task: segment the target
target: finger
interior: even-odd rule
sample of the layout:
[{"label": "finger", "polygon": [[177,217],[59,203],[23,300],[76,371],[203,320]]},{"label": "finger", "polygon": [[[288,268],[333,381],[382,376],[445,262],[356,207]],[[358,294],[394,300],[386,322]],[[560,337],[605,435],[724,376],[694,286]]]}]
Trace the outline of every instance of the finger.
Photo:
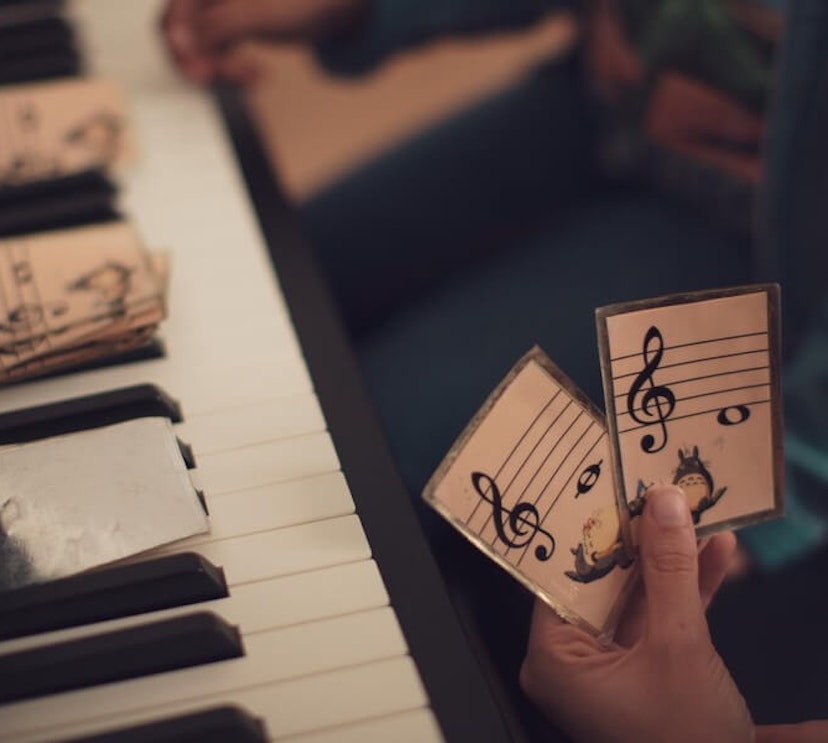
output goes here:
[{"label": "finger", "polygon": [[651,487],[646,494],[646,503],[638,529],[641,568],[647,599],[647,639],[668,645],[692,642],[708,636],[699,586],[698,553],[693,525],[687,503],[682,492],[673,486],[662,486]]},{"label": "finger", "polygon": [[203,0],[171,0],[162,19],[162,26],[170,54],[174,62],[185,76],[194,82],[201,83],[207,82],[212,75],[212,67],[209,59],[200,46],[195,32],[196,20],[203,5]]},{"label": "finger", "polygon": [[265,36],[279,37],[280,33],[288,24],[287,14],[289,7],[277,2],[264,2],[253,0],[240,0],[233,2],[218,0],[203,13],[200,19],[198,30],[201,41],[208,49],[221,49],[250,38]]},{"label": "finger", "polygon": [[520,672],[520,683],[525,692],[533,698],[545,688],[550,681],[566,673],[566,668],[572,664],[603,650],[594,637],[575,625],[568,624],[540,599],[535,599],[526,653]]},{"label": "finger", "polygon": [[624,609],[622,618],[616,630],[614,640],[620,647],[632,647],[644,637],[647,617],[646,599],[643,585],[639,583],[636,587],[628,600]]},{"label": "finger", "polygon": [[712,145],[693,142],[677,142],[672,146],[678,153],[705,162],[714,167],[725,171],[739,179],[752,184],[757,184],[761,181],[763,169],[761,160],[759,155],[742,153],[729,148],[727,144],[717,145]]},{"label": "finger", "polygon": [[545,637],[551,632],[559,628],[565,624],[564,620],[557,614],[543,601],[536,598],[534,602],[530,628],[530,637]]},{"label": "finger", "polygon": [[255,84],[263,76],[263,69],[261,61],[252,54],[244,53],[249,50],[234,48],[228,52],[217,56],[214,62],[215,73],[218,77],[241,86],[247,86]]},{"label": "finger", "polygon": [[732,532],[726,532],[711,537],[706,543],[699,554],[698,562],[699,566],[699,589],[703,606],[707,608],[725,579],[736,548],[736,539]]},{"label": "finger", "polygon": [[178,57],[191,55],[195,48],[195,41],[193,33],[193,25],[199,0],[171,0],[162,17],[161,24],[171,52]]},{"label": "finger", "polygon": [[824,743],[828,738],[828,720],[819,720],[790,725],[756,726],[756,743]]}]

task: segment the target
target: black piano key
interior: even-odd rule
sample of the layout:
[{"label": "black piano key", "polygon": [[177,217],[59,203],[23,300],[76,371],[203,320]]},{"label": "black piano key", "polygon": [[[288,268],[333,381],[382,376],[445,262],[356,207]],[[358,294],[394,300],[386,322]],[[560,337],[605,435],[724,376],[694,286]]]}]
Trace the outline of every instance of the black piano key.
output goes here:
[{"label": "black piano key", "polygon": [[[16,185],[3,182],[0,173],[0,237],[109,221],[119,217],[114,207],[115,187],[101,171],[87,171],[77,174],[58,177],[49,180]],[[10,63],[4,63],[0,75],[0,84],[12,81],[3,79],[4,74],[17,75]],[[44,75],[49,71],[44,67]]]},{"label": "black piano key", "polygon": [[208,516],[210,515],[207,503],[203,491],[197,489],[195,492],[198,499],[206,515]]},{"label": "black piano key", "polygon": [[3,182],[0,186],[0,206],[13,206],[17,209],[26,204],[31,204],[43,196],[57,197],[86,192],[101,192],[110,197],[115,197],[116,188],[105,172],[99,169],[91,169],[69,174],[56,176],[48,179],[17,183]]},{"label": "black piano key", "polygon": [[[160,338],[152,337],[149,341],[135,348],[122,352],[114,353],[85,363],[64,368],[60,368],[37,376],[38,379],[45,379],[126,364],[162,358],[166,357],[166,348],[164,343]],[[29,377],[20,380],[20,384],[30,381],[33,377]],[[36,360],[33,364],[37,364]]]},{"label": "black piano key", "polygon": [[195,456],[192,447],[178,438],[176,438],[177,443],[183,459],[188,470],[189,469],[195,469],[196,465]]},{"label": "black piano key", "polygon": [[12,26],[0,26],[0,60],[16,57],[23,54],[48,53],[51,49],[62,48],[73,48],[75,40],[73,31],[65,19],[58,17],[53,17],[33,20]]},{"label": "black piano key", "polygon": [[200,612],[193,614],[99,635],[0,656],[0,702],[9,702],[134,678],[239,657],[244,654],[240,631],[212,613]]},{"label": "black piano key", "polygon": [[133,564],[101,569],[50,582],[32,585],[0,594],[0,640],[8,639],[211,600],[227,597],[228,591],[223,571],[198,554],[185,552]]},{"label": "black piano key", "polygon": [[62,743],[256,743],[266,743],[269,739],[261,721],[235,706],[225,706],[142,725],[91,736],[63,741]]},{"label": "black piano key", "polygon": [[9,85],[40,82],[44,82],[54,79],[79,75],[81,70],[81,61],[77,51],[72,48],[66,47],[62,48],[58,47],[47,51],[24,53],[12,56],[8,56],[0,60],[0,85]]},{"label": "black piano key", "polygon": [[57,435],[95,428],[144,417],[168,417],[174,424],[183,421],[179,404],[159,387],[149,384],[142,384],[108,391],[49,404],[11,411],[0,414],[0,444],[23,443]]},{"label": "black piano key", "polygon": [[60,17],[66,5],[65,0],[0,0],[0,27],[17,26],[45,19]]}]

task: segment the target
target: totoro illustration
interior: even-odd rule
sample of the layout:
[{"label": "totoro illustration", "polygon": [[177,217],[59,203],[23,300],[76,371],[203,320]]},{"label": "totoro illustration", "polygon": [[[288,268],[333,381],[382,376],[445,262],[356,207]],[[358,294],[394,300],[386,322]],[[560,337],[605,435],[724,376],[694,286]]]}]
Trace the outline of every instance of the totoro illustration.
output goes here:
[{"label": "totoro illustration", "polygon": [[[712,475],[705,463],[701,460],[698,446],[694,446],[692,451],[678,449],[679,464],[674,472],[672,483],[683,490],[689,506],[694,524],[699,524],[702,513],[715,505],[726,492],[727,486],[716,490]],[[644,493],[648,487],[639,479],[636,498],[629,503],[629,511],[631,518],[640,515],[643,511],[645,500]]]},{"label": "totoro illustration", "polygon": [[618,515],[614,504],[595,510],[584,523],[582,532],[583,538],[576,548],[570,550],[575,557],[575,571],[565,571],[566,576],[575,582],[589,583],[605,576],[617,566],[628,568],[634,560],[626,552],[622,543]]},{"label": "totoro illustration", "polygon": [[133,269],[113,261],[108,261],[101,266],[85,274],[68,285],[68,291],[85,291],[92,292],[97,295],[96,304],[106,307],[110,312],[123,314],[125,310],[125,299],[131,289],[131,277]]}]

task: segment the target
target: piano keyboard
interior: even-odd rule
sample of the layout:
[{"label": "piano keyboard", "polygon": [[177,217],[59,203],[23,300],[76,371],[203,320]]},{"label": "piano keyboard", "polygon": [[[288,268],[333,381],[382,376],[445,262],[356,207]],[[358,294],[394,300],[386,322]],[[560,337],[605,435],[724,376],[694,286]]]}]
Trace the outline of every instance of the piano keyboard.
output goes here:
[{"label": "piano keyboard", "polygon": [[234,156],[210,97],[179,82],[163,57],[156,34],[158,2],[79,0],[71,8],[83,37],[92,73],[116,78],[126,86],[140,149],[139,162],[121,177],[121,206],[151,247],[172,251],[169,318],[161,327],[168,354],[165,358],[25,384],[0,391],[0,412],[48,403],[138,383],[154,382],[180,402],[184,416],[178,436],[193,445],[197,466],[194,477],[206,496],[211,516],[211,532],[156,551],[158,555],[194,550],[225,571],[229,597],[0,642],[0,667],[5,654],[208,610],[240,629],[245,655],[234,659],[0,705],[0,741],[48,741],[81,737],[225,705],[235,705],[263,721],[267,739],[314,741],[437,741],[443,739],[355,508],[288,313],[236,167]]}]

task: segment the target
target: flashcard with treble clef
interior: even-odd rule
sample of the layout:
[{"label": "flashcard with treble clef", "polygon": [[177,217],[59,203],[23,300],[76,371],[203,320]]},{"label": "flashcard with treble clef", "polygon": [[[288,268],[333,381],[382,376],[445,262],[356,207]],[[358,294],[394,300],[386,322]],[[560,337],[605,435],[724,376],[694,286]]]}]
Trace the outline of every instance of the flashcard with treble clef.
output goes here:
[{"label": "flashcard with treble clef", "polygon": [[779,288],[775,285],[760,285],[694,293],[599,308],[596,313],[613,464],[622,522],[629,538],[635,545],[635,522],[645,506],[644,492],[652,483],[673,483],[684,491],[699,535],[737,527],[780,515],[783,507],[782,428],[779,364]]},{"label": "flashcard with treble clef", "polygon": [[423,491],[425,500],[472,542],[561,615],[601,637],[609,638],[636,571],[623,545],[611,471],[608,437],[602,415],[537,347],[524,356],[491,395],[452,448]]}]

